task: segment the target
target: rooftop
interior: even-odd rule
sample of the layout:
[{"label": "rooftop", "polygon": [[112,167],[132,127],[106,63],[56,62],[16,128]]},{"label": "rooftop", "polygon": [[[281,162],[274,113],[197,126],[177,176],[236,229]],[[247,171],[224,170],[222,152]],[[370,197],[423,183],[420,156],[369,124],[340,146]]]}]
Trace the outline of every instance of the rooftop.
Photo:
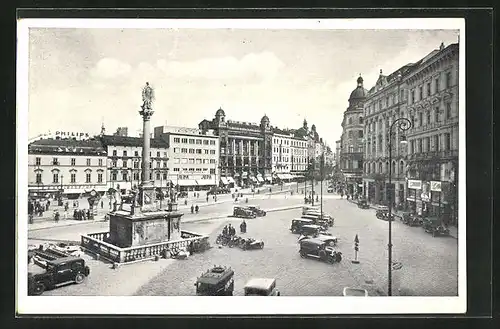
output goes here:
[{"label": "rooftop", "polygon": [[[143,138],[139,137],[135,137],[108,135],[104,135],[100,137],[103,145],[106,146],[124,146],[143,147]],[[168,142],[162,139],[156,139],[152,138],[150,141],[150,146],[153,148],[169,148]]]},{"label": "rooftop", "polygon": [[81,140],[71,139],[57,139],[50,138],[46,139],[39,139],[29,144],[28,149],[28,153],[39,153],[62,154],[97,155],[106,155],[106,150],[98,139]]},{"label": "rooftop", "polygon": [[271,278],[252,278],[246,283],[245,288],[262,289],[268,289],[275,281],[275,279]]}]

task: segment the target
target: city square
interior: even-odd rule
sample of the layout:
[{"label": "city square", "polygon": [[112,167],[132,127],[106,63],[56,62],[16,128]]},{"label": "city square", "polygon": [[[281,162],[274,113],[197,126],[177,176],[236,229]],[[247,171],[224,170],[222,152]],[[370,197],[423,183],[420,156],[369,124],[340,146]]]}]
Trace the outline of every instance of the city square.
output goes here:
[{"label": "city square", "polygon": [[[27,229],[28,265],[28,296],[317,296],[458,297],[460,289],[458,216],[459,136],[459,31],[341,31],[289,32],[271,33],[256,34],[248,31],[159,30],[151,34],[171,41],[192,40],[166,53],[158,44],[144,41],[143,46],[157,53],[155,63],[137,52],[127,53],[119,41],[152,37],[143,30],[31,30],[30,126],[27,148],[27,212],[18,218]],[[54,122],[43,121],[44,103],[52,85],[39,83],[64,54],[69,54],[79,38],[96,45],[91,57],[72,63],[80,79],[55,104],[60,115]],[[368,41],[366,48],[379,51],[372,60],[350,58],[357,52],[349,34]],[[399,56],[387,62],[388,50],[378,47],[377,40],[393,39]],[[353,46],[345,53],[323,41],[331,36]],[[293,38],[314,46],[317,52],[290,46]],[[219,34],[227,37],[227,57],[217,48]],[[267,50],[255,45],[241,46],[241,40],[262,40]],[[190,49],[195,41],[210,44],[197,54]],[[333,65],[325,54],[335,55],[343,65]],[[82,113],[79,120],[68,114],[66,107]],[[68,80],[67,76],[58,74],[54,86]],[[342,75],[341,79],[324,76],[326,71]],[[50,59],[46,53],[60,54]]]}]

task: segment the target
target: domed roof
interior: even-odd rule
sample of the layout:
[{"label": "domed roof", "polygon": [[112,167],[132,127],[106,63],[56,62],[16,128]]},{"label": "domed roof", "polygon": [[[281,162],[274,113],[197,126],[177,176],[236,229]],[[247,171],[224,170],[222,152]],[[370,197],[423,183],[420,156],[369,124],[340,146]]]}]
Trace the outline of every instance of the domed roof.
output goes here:
[{"label": "domed roof", "polygon": [[225,112],[221,109],[223,108],[219,108],[216,113],[216,116],[225,116]]},{"label": "domed roof", "polygon": [[267,115],[264,115],[261,120],[261,124],[263,122],[270,122],[270,121]]},{"label": "domed roof", "polygon": [[368,93],[368,89],[367,91],[363,86],[363,79],[360,75],[357,79],[357,87],[351,93],[349,99],[349,101],[357,99],[364,99]]}]

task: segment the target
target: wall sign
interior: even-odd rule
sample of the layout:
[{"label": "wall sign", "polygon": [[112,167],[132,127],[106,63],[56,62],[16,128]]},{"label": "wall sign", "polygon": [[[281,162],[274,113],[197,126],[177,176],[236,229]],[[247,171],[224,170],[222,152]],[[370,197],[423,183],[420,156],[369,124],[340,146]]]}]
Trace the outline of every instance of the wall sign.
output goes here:
[{"label": "wall sign", "polygon": [[441,181],[431,181],[430,184],[430,190],[432,191],[441,192]]},{"label": "wall sign", "polygon": [[418,180],[408,180],[408,188],[411,189],[422,189],[422,181]]}]

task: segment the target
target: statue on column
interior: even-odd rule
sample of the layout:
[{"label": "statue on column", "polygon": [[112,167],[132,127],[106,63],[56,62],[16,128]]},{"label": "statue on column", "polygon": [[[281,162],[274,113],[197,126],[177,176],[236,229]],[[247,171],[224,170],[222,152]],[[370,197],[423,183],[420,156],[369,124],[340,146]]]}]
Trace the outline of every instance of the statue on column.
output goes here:
[{"label": "statue on column", "polygon": [[149,82],[146,82],[146,86],[144,88],[143,86],[142,95],[143,104],[142,107],[143,111],[147,114],[152,111],[152,103],[153,103],[155,99],[154,90],[149,84]]}]

